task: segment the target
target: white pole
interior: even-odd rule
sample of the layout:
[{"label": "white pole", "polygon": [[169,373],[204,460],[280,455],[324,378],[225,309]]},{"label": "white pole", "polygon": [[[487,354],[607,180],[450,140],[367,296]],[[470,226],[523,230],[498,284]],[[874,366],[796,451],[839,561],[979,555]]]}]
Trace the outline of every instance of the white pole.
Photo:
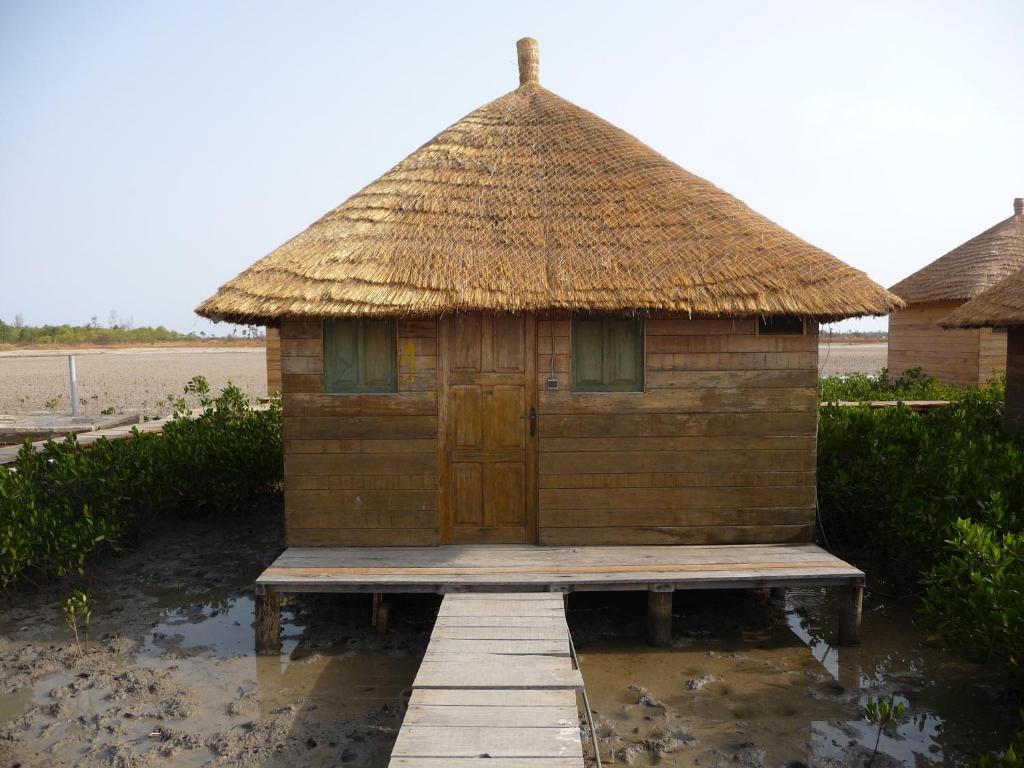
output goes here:
[{"label": "white pole", "polygon": [[71,408],[72,417],[77,416],[79,407],[75,355],[68,355],[70,386]]}]

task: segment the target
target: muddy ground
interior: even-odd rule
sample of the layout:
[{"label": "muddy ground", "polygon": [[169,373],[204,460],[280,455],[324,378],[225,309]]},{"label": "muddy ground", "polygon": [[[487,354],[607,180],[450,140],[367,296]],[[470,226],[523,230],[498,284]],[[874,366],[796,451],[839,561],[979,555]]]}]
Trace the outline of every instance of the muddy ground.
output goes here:
[{"label": "muddy ground", "polygon": [[172,411],[171,399],[181,395],[184,384],[194,375],[204,375],[215,392],[231,381],[253,398],[266,396],[265,350],[261,347],[227,347],[205,348],[168,347],[164,348],[125,348],[74,350],[57,352],[26,350],[0,351],[0,413],[17,416],[40,412],[70,413],[70,402],[67,354],[75,352],[81,415],[99,415],[102,411],[115,412],[137,411],[150,418],[168,415]]},{"label": "muddy ground", "polygon": [[[7,596],[0,622],[0,766],[269,766],[385,766],[402,716],[403,704],[427,640],[437,600],[418,601],[396,613],[396,632],[378,636],[368,627],[369,599],[307,599],[285,609],[285,656],[257,658],[252,652],[252,580],[282,550],[281,514],[276,510],[255,520],[189,524],[153,534],[138,550],[102,559],[89,580],[70,580]],[[94,606],[81,656],[65,622],[60,602],[77,586],[85,588]]]},{"label": "muddy ground", "polygon": [[[70,579],[5,595],[0,614],[0,766],[113,766],[120,768],[179,766],[386,766],[416,670],[428,639],[439,597],[391,598],[392,631],[380,636],[369,627],[369,597],[296,597],[284,609],[284,648],[280,658],[254,656],[252,580],[283,548],[279,508],[253,518],[179,523],[147,535],[139,547],[97,560],[88,579]],[[993,671],[954,659],[930,644],[910,607],[868,596],[862,647],[838,650],[831,645],[836,622],[831,598],[825,590],[792,590],[784,604],[766,602],[750,593],[676,593],[673,648],[652,650],[643,641],[645,599],[635,594],[571,596],[569,619],[595,715],[605,764],[644,766],[863,766],[875,734],[860,715],[867,696],[896,696],[908,704],[908,717],[882,739],[883,756],[874,765],[964,765],[976,753],[1005,744],[1016,711]],[[88,591],[94,610],[80,655],[60,604],[77,586]]]}]

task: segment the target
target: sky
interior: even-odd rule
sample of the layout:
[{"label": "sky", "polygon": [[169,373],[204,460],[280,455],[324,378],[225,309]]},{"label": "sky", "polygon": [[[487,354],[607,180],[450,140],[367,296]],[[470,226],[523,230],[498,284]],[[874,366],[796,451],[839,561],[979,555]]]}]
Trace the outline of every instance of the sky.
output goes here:
[{"label": "sky", "polygon": [[[222,2],[181,0],[171,3],[0,0],[0,318],[10,323],[19,312],[28,324],[106,322],[112,310],[138,324],[209,332],[213,327],[191,311],[223,283],[349,197],[462,115],[518,86],[515,41],[527,34],[540,40],[541,84],[639,137],[681,166],[711,181],[783,226],[888,286],[1012,213],[1012,200],[1024,192],[1024,1],[902,2],[562,2]],[[886,320],[868,319],[841,326],[879,330]]]}]

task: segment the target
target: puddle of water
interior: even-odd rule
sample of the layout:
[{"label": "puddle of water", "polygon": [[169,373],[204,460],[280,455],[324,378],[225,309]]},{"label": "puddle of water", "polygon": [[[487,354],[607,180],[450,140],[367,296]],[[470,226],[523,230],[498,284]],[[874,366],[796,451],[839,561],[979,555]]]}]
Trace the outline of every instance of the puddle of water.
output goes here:
[{"label": "puddle of water", "polygon": [[189,660],[178,675],[190,685],[209,686],[237,685],[240,698],[259,688],[260,712],[265,714],[298,701],[315,698],[316,707],[329,715],[354,715],[374,713],[386,707],[400,711],[419,665],[419,654],[399,649],[359,648],[367,632],[358,632],[345,643],[328,642],[324,647],[308,647],[304,642],[307,628],[293,610],[285,609],[282,616],[283,646],[281,656],[255,656],[252,651],[253,641],[254,600],[249,595],[212,603],[198,604],[165,611],[162,618],[144,640],[138,654],[140,660],[179,658]]},{"label": "puddle of water", "polygon": [[837,648],[831,644],[836,620],[833,600],[826,590],[789,590],[784,615],[772,617],[769,608],[742,594],[676,595],[674,645],[671,649],[652,649],[632,638],[606,636],[576,643],[592,706],[598,713],[604,753],[643,766],[707,766],[735,762],[773,766],[795,761],[808,763],[861,764],[873,746],[877,730],[862,719],[861,709],[869,697],[893,696],[906,704],[908,716],[894,732],[883,734],[879,750],[895,763],[907,766],[967,764],[976,753],[1004,746],[1015,721],[1013,707],[999,699],[1003,685],[993,670],[961,661],[930,645],[911,611],[898,603],[867,600],[861,647]]},{"label": "puddle of water", "polygon": [[0,693],[0,722],[12,720],[24,714],[32,703],[33,697],[31,688],[23,688],[12,692]]}]

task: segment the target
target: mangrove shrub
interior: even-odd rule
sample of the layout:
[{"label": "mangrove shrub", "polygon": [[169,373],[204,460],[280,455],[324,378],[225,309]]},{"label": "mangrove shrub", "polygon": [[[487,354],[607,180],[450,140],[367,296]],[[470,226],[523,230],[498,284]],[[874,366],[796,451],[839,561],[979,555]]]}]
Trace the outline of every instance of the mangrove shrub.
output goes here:
[{"label": "mangrove shrub", "polygon": [[0,467],[0,586],[6,586],[21,577],[80,573],[90,552],[103,545],[116,546],[133,529],[161,515],[229,514],[249,509],[262,494],[277,490],[282,476],[282,440],[280,403],[273,400],[267,410],[253,410],[243,392],[230,384],[213,398],[204,378],[196,376],[186,388],[186,393],[198,398],[202,411],[193,417],[184,399],[179,400],[175,414],[160,434],[134,432],[130,439],[102,440],[83,448],[72,435],[63,441],[50,441],[40,452],[24,445],[14,466]]}]

